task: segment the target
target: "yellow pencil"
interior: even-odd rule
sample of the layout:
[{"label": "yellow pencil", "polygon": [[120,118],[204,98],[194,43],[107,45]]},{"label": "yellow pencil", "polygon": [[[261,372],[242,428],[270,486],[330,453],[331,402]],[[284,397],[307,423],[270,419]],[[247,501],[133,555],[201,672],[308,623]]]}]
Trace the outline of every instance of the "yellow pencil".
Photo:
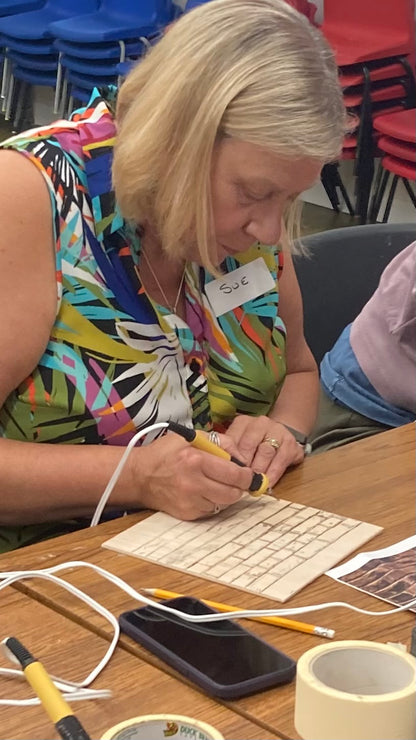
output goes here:
[{"label": "yellow pencil", "polygon": [[[250,617],[251,620],[265,623],[310,634],[313,634],[331,639],[335,636],[335,631],[329,628],[323,627],[275,616]],[[185,595],[161,589],[149,588],[142,588],[140,592],[162,599],[170,599],[183,596]],[[242,611],[243,607],[236,607],[205,599],[200,599],[207,605],[223,613]]]}]

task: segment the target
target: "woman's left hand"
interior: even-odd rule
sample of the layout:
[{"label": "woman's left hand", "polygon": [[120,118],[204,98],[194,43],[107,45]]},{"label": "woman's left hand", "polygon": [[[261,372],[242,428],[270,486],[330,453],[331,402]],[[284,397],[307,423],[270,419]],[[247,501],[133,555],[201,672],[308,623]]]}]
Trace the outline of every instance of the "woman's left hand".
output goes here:
[{"label": "woman's left hand", "polygon": [[271,486],[274,486],[284,473],[288,467],[302,462],[304,458],[304,449],[295,439],[291,432],[282,424],[266,416],[253,417],[239,414],[233,421],[227,430],[227,434],[234,442],[239,452],[239,458],[255,471],[267,474]]}]

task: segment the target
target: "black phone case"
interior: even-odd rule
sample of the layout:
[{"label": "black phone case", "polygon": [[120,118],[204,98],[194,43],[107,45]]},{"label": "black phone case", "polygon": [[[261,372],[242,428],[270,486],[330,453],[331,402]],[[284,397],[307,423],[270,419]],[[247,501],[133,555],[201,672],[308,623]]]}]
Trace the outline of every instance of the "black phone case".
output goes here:
[{"label": "black phone case", "polygon": [[[224,685],[215,681],[181,658],[138,628],[129,621],[129,614],[138,613],[149,607],[144,607],[140,609],[123,612],[119,617],[119,623],[122,631],[203,689],[211,696],[227,699],[239,698],[281,684],[288,683],[293,680],[296,672],[296,662],[291,658],[268,643],[234,622],[232,623],[233,629],[248,634],[260,644],[279,657],[282,664],[282,668],[240,682]],[[204,614],[217,612],[200,601],[190,597],[178,597],[178,598],[160,602],[186,613],[186,606],[190,604],[201,609],[198,613]],[[239,656],[233,656],[236,660]]]}]

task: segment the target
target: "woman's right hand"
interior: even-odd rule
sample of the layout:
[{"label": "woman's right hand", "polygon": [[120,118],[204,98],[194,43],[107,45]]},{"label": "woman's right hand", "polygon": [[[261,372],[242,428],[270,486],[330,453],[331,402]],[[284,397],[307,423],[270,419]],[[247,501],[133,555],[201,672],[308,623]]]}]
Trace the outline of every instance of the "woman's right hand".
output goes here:
[{"label": "woman's right hand", "polygon": [[[149,444],[138,448],[131,456],[131,470],[140,505],[150,509],[163,511],[181,520],[193,520],[214,514],[217,507],[224,509],[236,502],[249,487],[252,480],[253,471],[249,468],[241,467],[229,461],[193,447],[176,433],[169,433]],[[235,449],[228,449],[224,434],[221,437],[222,444],[231,454],[235,454]]]}]

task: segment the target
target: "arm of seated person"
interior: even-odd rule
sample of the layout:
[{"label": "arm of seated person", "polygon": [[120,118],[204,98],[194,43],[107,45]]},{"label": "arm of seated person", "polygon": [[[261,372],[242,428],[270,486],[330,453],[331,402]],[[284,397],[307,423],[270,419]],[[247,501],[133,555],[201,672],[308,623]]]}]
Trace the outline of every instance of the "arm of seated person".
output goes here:
[{"label": "arm of seated person", "polygon": [[[57,312],[57,291],[55,271],[55,250],[50,199],[46,184],[41,173],[25,155],[12,151],[0,150],[0,216],[2,225],[0,239],[0,406],[36,367],[47,345]],[[2,492],[0,507],[0,525],[29,524],[92,515],[106,486],[124,451],[121,447],[105,445],[46,444],[5,438],[0,429],[0,476]],[[193,519],[213,513],[215,505],[225,507],[235,502],[250,485],[252,471],[193,448],[178,435],[168,434],[147,446],[133,450],[111,496],[109,507],[119,510],[145,507],[165,511],[181,519]]]}]

